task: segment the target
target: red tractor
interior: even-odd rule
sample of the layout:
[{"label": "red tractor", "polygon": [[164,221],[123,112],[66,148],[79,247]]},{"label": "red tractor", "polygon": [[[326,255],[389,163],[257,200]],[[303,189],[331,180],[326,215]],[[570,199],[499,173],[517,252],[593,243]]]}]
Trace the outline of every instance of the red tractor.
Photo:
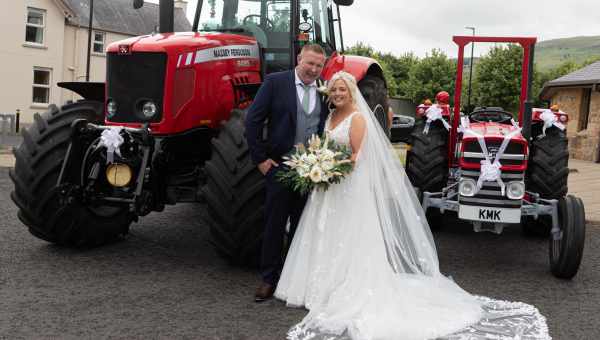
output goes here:
[{"label": "red tractor", "polygon": [[[23,132],[23,143],[15,150],[16,164],[10,175],[14,183],[13,200],[19,208],[18,216],[32,234],[44,240],[66,246],[96,246],[112,240],[128,232],[130,224],[142,216],[180,202],[205,202],[209,211],[212,240],[218,252],[233,263],[250,264],[257,260],[262,237],[264,200],[264,179],[250,159],[244,135],[244,109],[248,107],[266,74],[294,68],[301,45],[309,42],[321,44],[329,56],[322,76],[326,80],[339,70],[350,72],[357,78],[362,93],[384,123],[387,110],[387,90],[381,67],[374,59],[343,55],[336,51],[336,45],[341,43],[341,31],[334,32],[336,21],[340,30],[339,6],[350,6],[353,0],[312,0],[219,0],[212,2],[198,1],[192,32],[173,33],[174,0],[160,0],[160,33],[131,38],[111,44],[107,50],[107,83],[64,83],[58,84],[79,94],[85,99],[59,107],[52,105],[46,113],[34,115],[33,125]],[[134,7],[142,7],[143,1],[135,0]]]},{"label": "red tractor", "polygon": [[[535,38],[518,38],[455,36],[453,40],[459,48],[453,115],[449,106],[444,104],[419,107],[421,119],[411,135],[411,148],[407,153],[406,173],[422,199],[422,204],[432,228],[438,226],[443,215],[457,214],[459,219],[472,223],[475,231],[486,230],[501,233],[504,227],[522,225],[524,232],[549,235],[550,271],[557,277],[570,279],[577,273],[582,257],[585,235],[585,211],[581,199],[567,194],[568,160],[568,147],[564,123],[568,118],[565,113],[557,110],[532,109],[531,92]],[[464,48],[466,44],[475,42],[518,43],[523,49],[520,103],[517,123],[513,118],[513,114],[498,107],[479,107],[465,116],[461,111],[461,95]]]}]

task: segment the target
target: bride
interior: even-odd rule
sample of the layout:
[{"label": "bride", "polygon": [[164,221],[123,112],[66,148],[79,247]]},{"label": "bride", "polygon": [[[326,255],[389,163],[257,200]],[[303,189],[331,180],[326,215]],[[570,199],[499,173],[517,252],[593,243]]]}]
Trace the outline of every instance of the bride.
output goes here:
[{"label": "bride", "polygon": [[355,77],[342,71],[335,74],[328,84],[329,100],[335,107],[326,123],[326,133],[338,143],[348,145],[352,150],[353,172],[339,184],[333,185],[326,191],[313,191],[308,200],[294,237],[275,293],[276,297],[295,307],[303,306],[310,311],[302,321],[289,330],[287,339],[404,339],[428,339],[446,336],[450,339],[518,339],[549,339],[546,323],[535,307],[521,303],[504,302],[471,295],[440,273],[436,249],[424,213],[400,162],[357,87]]}]

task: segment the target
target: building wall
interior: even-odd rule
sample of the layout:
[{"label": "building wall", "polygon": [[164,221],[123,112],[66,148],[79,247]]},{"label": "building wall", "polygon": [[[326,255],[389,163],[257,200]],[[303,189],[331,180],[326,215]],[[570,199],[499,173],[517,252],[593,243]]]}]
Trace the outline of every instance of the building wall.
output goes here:
[{"label": "building wall", "polygon": [[567,125],[567,134],[569,141],[569,149],[570,157],[577,159],[598,162],[600,161],[600,92],[591,91],[590,110],[588,118],[587,128],[582,130],[578,131],[581,117],[582,99],[584,91],[581,87],[571,89],[560,89],[552,98],[552,104],[558,104],[561,110],[569,114],[569,121]]},{"label": "building wall", "polygon": [[[68,25],[65,27],[64,58],[64,64],[63,77],[64,81],[85,81],[87,62],[87,47],[88,31],[86,27],[80,27]],[[95,82],[104,82],[106,77],[106,55],[103,53],[96,53],[92,52],[90,60],[90,81]],[[109,32],[105,32],[105,48],[111,43],[131,37],[127,35]],[[61,89],[61,103],[70,100],[74,101],[81,98],[70,90]]]},{"label": "building wall", "polygon": [[[18,1],[4,1],[2,10],[4,14],[0,22],[0,51],[0,80],[0,113],[14,113],[18,108],[21,112],[21,122],[32,122],[33,113],[45,111],[48,105],[32,105],[32,98],[33,70],[34,66],[52,69],[51,76],[50,103],[61,101],[61,94],[56,83],[62,80],[63,58],[63,47],[65,20],[64,15],[52,0],[22,0]],[[46,10],[45,21],[44,42],[42,47],[32,47],[26,43],[25,34],[28,7]]]}]

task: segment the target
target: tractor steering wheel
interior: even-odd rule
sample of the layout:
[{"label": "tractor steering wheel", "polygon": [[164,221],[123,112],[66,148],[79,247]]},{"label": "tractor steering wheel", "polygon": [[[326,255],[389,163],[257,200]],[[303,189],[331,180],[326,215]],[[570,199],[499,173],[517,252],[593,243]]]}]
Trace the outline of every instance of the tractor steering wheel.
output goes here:
[{"label": "tractor steering wheel", "polygon": [[[264,18],[266,22],[266,24],[264,28],[267,30],[272,31],[274,30],[274,23],[268,18]],[[242,25],[247,25],[248,22],[250,18],[256,17],[261,18],[261,15],[255,14],[251,14],[246,16],[245,16],[242,21]]]},{"label": "tractor steering wheel", "polygon": [[473,112],[469,114],[469,120],[473,122],[483,123],[486,122],[510,123],[513,118],[512,113],[506,111],[495,109],[482,109]]}]

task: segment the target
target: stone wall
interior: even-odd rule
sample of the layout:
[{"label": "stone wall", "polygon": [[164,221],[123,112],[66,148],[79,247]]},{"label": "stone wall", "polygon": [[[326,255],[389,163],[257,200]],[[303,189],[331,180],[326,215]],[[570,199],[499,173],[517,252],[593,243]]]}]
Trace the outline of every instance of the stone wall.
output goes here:
[{"label": "stone wall", "polygon": [[583,91],[585,91],[581,88],[573,88],[571,89],[560,89],[552,98],[552,104],[558,104],[561,110],[565,112],[569,115],[569,121],[567,125],[567,134],[569,141],[569,150],[571,158],[596,162],[600,161],[599,155],[600,153],[600,92],[591,92],[590,112],[588,119],[587,129],[579,130]]}]

